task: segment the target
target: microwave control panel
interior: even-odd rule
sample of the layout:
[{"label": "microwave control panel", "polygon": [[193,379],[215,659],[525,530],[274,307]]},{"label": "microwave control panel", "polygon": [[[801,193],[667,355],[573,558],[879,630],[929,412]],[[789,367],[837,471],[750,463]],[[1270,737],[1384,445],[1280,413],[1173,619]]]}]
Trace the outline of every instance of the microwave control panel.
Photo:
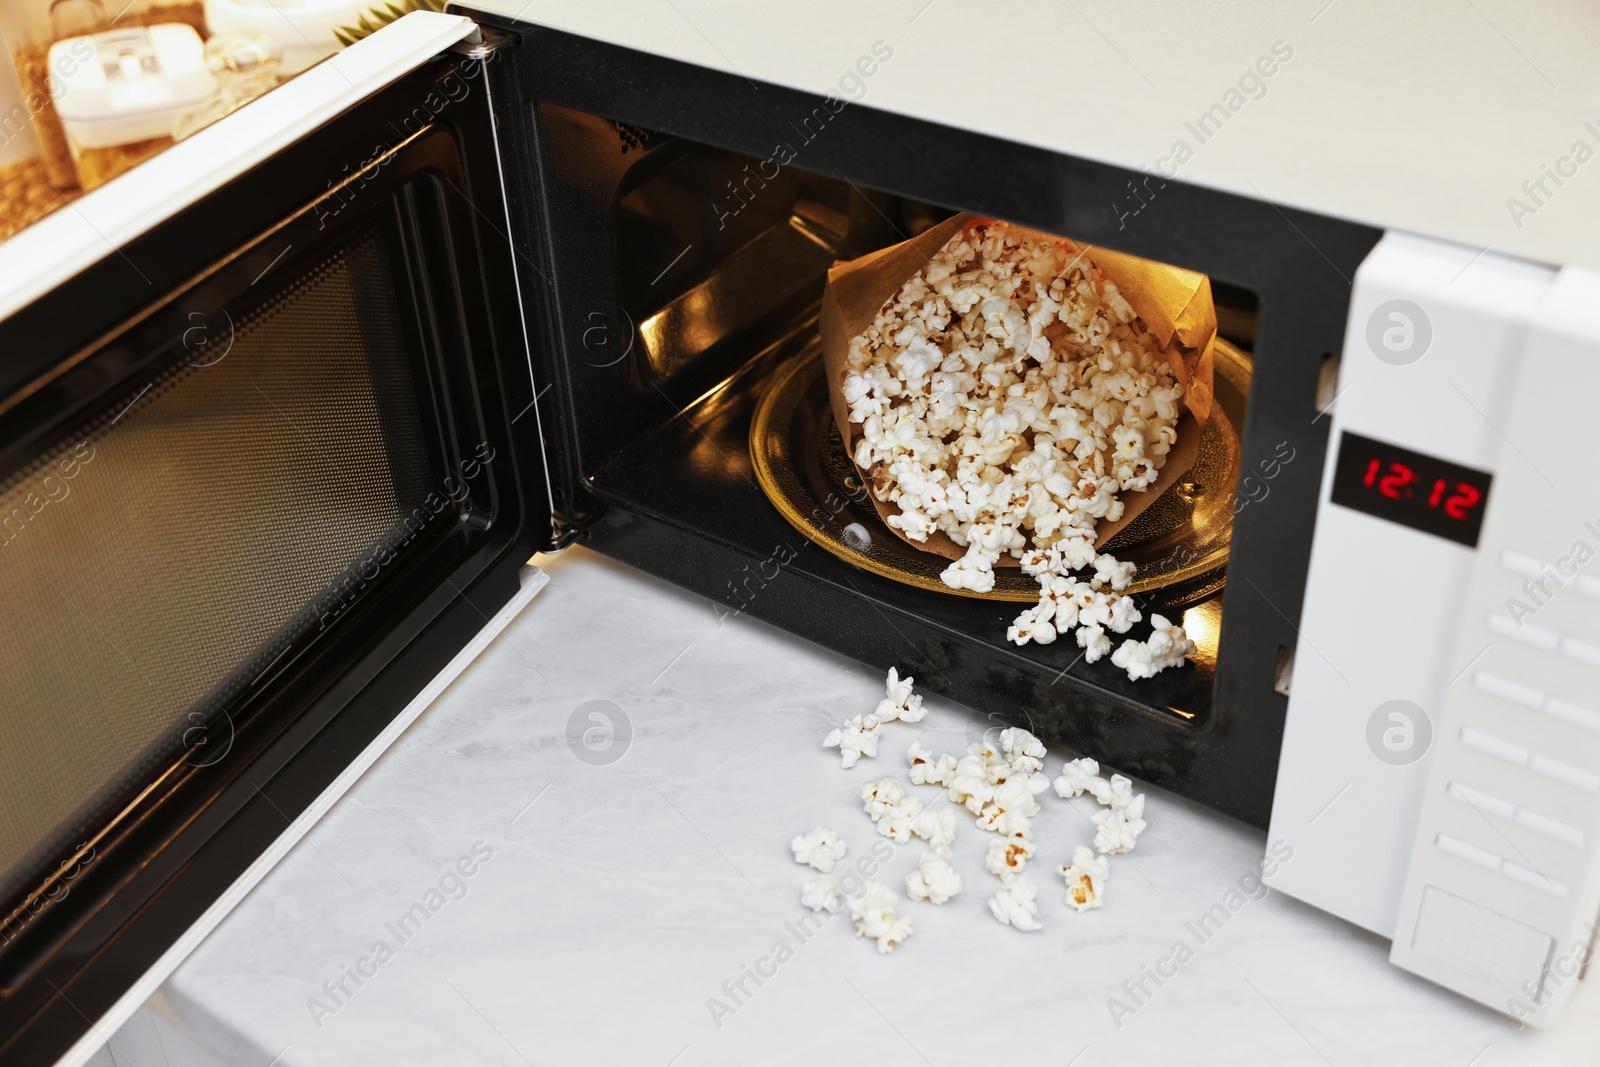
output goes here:
[{"label": "microwave control panel", "polygon": [[1455,659],[1467,666],[1445,692],[1409,854],[1391,953],[1393,962],[1531,1025],[1548,1025],[1572,991],[1593,950],[1600,903],[1600,731],[1600,470],[1593,447],[1593,410],[1600,397],[1600,275],[1568,268],[1561,273],[1533,324],[1502,429],[1505,442],[1460,618]]},{"label": "microwave control panel", "polygon": [[1269,881],[1273,887],[1387,937],[1392,934],[1441,698],[1460,668],[1453,660],[1460,607],[1470,577],[1485,508],[1493,499],[1506,450],[1500,434],[1528,324],[1556,275],[1551,269],[1451,244],[1390,232],[1355,273],[1336,394],[1330,411],[1306,415],[1332,421],[1292,675],[1268,840],[1291,843],[1295,861],[1280,866]]}]

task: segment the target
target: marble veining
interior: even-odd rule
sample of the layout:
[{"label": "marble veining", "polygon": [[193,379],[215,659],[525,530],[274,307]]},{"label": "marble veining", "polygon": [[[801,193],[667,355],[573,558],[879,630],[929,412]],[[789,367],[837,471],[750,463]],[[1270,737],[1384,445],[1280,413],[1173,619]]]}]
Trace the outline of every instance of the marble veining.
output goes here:
[{"label": "marble veining", "polygon": [[[1385,941],[1250,881],[1267,843],[1262,834],[1158,790],[1148,790],[1147,829],[1132,855],[1114,858],[1104,908],[1080,915],[1068,909],[1055,867],[1092,836],[1092,801],[1043,796],[1033,866],[1044,930],[1026,934],[996,924],[985,907],[998,882],[981,867],[987,836],[960,812],[954,861],[964,892],[943,907],[905,901],[903,881],[923,847],[885,843],[861,809],[859,786],[884,773],[906,778],[909,741],[957,754],[989,724],[979,713],[931,696],[923,723],[887,725],[879,755],[846,772],[820,739],[841,718],[873,707],[883,675],[746,617],[720,617],[705,600],[576,548],[541,563],[552,582],[206,940],[95,1060],[103,1067],[246,1067],[416,1063],[677,1065],[823,1062],[955,1065],[1009,1058],[1051,1064],[1435,1064],[1447,1067],[1586,1062],[1600,1044],[1600,996],[1582,991],[1553,1031],[1536,1033],[1388,965]],[[819,824],[837,829],[851,848],[846,866],[880,846],[890,857],[876,876],[898,892],[916,932],[889,957],[853,936],[847,913],[805,928],[798,889],[811,874],[790,857],[788,839]],[[578,710],[594,748],[568,746],[568,721]],[[1067,752],[1053,750],[1045,768],[1053,777]],[[1219,902],[1228,917],[1196,925]]]}]

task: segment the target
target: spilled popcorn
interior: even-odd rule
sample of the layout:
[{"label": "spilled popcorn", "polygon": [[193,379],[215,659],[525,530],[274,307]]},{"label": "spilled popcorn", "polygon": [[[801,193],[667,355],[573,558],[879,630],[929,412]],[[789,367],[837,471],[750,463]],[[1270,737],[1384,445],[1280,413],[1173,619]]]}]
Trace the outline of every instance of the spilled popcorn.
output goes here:
[{"label": "spilled popcorn", "polygon": [[954,841],[955,833],[955,817],[953,809],[949,807],[927,808],[912,819],[911,830],[914,835],[924,840],[937,851],[942,849],[947,852]]},{"label": "spilled popcorn", "polygon": [[1113,774],[1103,789],[1095,791],[1096,799],[1105,806],[1114,809],[1128,809],[1135,801],[1131,780],[1121,774]]},{"label": "spilled popcorn", "polygon": [[999,747],[1012,772],[1031,773],[1042,771],[1044,758],[1047,753],[1044,744],[1028,731],[1017,728],[1009,728],[1001,731],[999,738]]},{"label": "spilled popcorn", "polygon": [[876,757],[880,726],[896,721],[918,723],[926,714],[921,697],[912,692],[914,678],[899,679],[896,668],[890,667],[886,679],[886,695],[869,715],[852,717],[826,735],[823,742],[825,748],[839,748],[841,752],[841,766],[846,769],[853,767],[862,757]]},{"label": "spilled popcorn", "polygon": [[873,711],[873,718],[881,724],[898,720],[908,723],[917,723],[925,717],[926,711],[922,706],[922,697],[913,693],[913,678],[909,676],[899,680],[896,668],[890,666],[886,681],[886,696]]},{"label": "spilled popcorn", "polygon": [[1088,793],[1105,808],[1090,817],[1096,829],[1094,847],[1103,854],[1112,855],[1131,851],[1135,846],[1137,837],[1147,826],[1142,817],[1145,799],[1143,794],[1133,794],[1131,780],[1120,774],[1113,774],[1109,780],[1099,777],[1099,767],[1096,761],[1086,758],[1066,762],[1054,783],[1057,794],[1068,799]]},{"label": "spilled popcorn", "polygon": [[954,773],[957,761],[953,755],[945,754],[937,760],[932,760],[932,752],[914,740],[908,751],[908,762],[910,766],[910,778],[913,784],[922,785],[947,785]]},{"label": "spilled popcorn", "polygon": [[948,862],[948,849],[942,856],[938,850],[926,850],[919,859],[917,869],[907,875],[906,882],[907,895],[913,900],[929,902],[936,905],[944,903],[959,893],[961,886],[960,876]]},{"label": "spilled popcorn", "polygon": [[863,757],[875,757],[877,753],[878,738],[877,729],[880,724],[875,721],[869,721],[862,716],[856,715],[826,735],[823,742],[824,747],[838,747],[841,751],[841,766],[846,769],[853,767]]},{"label": "spilled popcorn", "polygon": [[1065,763],[1060,774],[1054,781],[1055,790],[1061,798],[1070,799],[1092,791],[1095,783],[1105,787],[1105,781],[1099,777],[1099,766],[1097,761],[1091,758],[1080,758]]},{"label": "spilled popcorn", "polygon": [[[947,796],[979,817],[982,827],[1004,835],[1032,836],[1028,820],[1040,810],[1033,797],[1048,788],[1048,779],[1035,772],[1042,768],[1043,744],[1026,731],[1014,728],[1002,731],[998,744],[982,742],[970,744],[967,755],[956,760],[946,788]],[[940,762],[953,758],[947,755]]]},{"label": "spilled popcorn", "polygon": [[[1077,537],[1046,549],[1029,552],[1022,557],[1022,569],[1040,585],[1040,596],[1035,606],[1021,613],[1007,632],[1008,641],[1021,645],[1033,642],[1046,645],[1076,629],[1076,639],[1088,662],[1096,662],[1110,650],[1110,641],[1105,632],[1126,633],[1142,618],[1130,597],[1123,595],[1135,572],[1134,564],[1121,562],[1108,555],[1096,554],[1088,537]],[[1092,565],[1096,575],[1088,581],[1073,578],[1066,572]]]},{"label": "spilled popcorn", "polygon": [[[1183,629],[1159,614],[1151,616],[1152,634],[1148,641],[1124,640],[1113,653],[1108,633],[1125,634],[1142,618],[1131,597],[1124,595],[1136,571],[1134,565],[1094,551],[1091,545],[1082,539],[1023,555],[1022,566],[1040,585],[1039,602],[1020,614],[1006,634],[1014,644],[1047,644],[1073,631],[1088,663],[1096,662],[1110,653],[1112,664],[1126,671],[1131,680],[1150,678],[1161,671],[1181,665],[1198,648]],[[1071,577],[1066,571],[1092,566],[1095,575],[1088,582]]]},{"label": "spilled popcorn", "polygon": [[946,788],[947,795],[951,801],[964,806],[974,815],[981,815],[985,805],[993,798],[994,786],[988,781],[986,765],[981,757],[970,754],[959,760]]},{"label": "spilled popcorn", "polygon": [[[1134,564],[1096,553],[1085,540],[1064,548],[1060,545],[1023,555],[1022,567],[1041,586],[1038,602],[1018,615],[1007,632],[1007,639],[1018,645],[1053,643],[1057,637],[1073,633],[1089,664],[1110,654],[1112,663],[1126,672],[1131,680],[1150,678],[1160,671],[1180,666],[1198,648],[1183,629],[1159,614],[1151,616],[1152,634],[1148,641],[1124,640],[1113,653],[1109,633],[1127,634],[1142,617],[1131,597],[1123,594],[1135,573]],[[1093,565],[1094,577],[1086,581],[1072,577],[1067,571]]]},{"label": "spilled popcorn", "polygon": [[1048,781],[1044,775],[1021,774],[1008,778],[995,786],[989,803],[984,806],[977,822],[981,828],[1001,835],[1028,838],[1032,837],[1031,820],[1042,808],[1034,796],[1048,788]]},{"label": "spilled popcorn", "polygon": [[889,889],[877,881],[867,881],[862,894],[849,902],[857,936],[874,940],[880,953],[887,954],[912,934],[912,925],[909,916],[898,916],[895,911],[899,898]]},{"label": "spilled popcorn", "polygon": [[1063,865],[1058,868],[1066,883],[1066,902],[1079,912],[1101,907],[1104,884],[1109,879],[1109,860],[1103,855],[1097,855],[1094,849],[1084,845],[1079,845],[1075,847],[1072,865]]},{"label": "spilled popcorn", "polygon": [[913,826],[924,811],[924,803],[916,798],[907,796],[899,780],[891,776],[869,781],[862,789],[861,794],[867,814],[873,818],[880,833],[901,844],[907,843],[913,835]]},{"label": "spilled popcorn", "polygon": [[[905,876],[905,893],[911,901],[942,905],[960,893],[963,881],[952,863],[958,805],[967,809],[980,829],[990,832],[983,856],[983,868],[999,880],[999,888],[986,903],[995,921],[1022,931],[1042,930],[1036,887],[1023,873],[1038,851],[1030,821],[1042,812],[1038,797],[1052,786],[1062,799],[1091,796],[1100,807],[1091,817],[1095,830],[1093,845],[1076,845],[1071,863],[1057,866],[1066,886],[1065,903],[1078,913],[1102,906],[1112,856],[1131,851],[1144,827],[1145,795],[1135,793],[1132,780],[1118,773],[1103,778],[1098,761],[1088,757],[1065,761],[1053,782],[1043,770],[1048,753],[1043,743],[1028,730],[1007,727],[992,740],[971,743],[962,757],[935,754],[918,739],[911,742],[906,755],[912,784],[941,788],[952,805],[926,804],[893,775],[869,779],[859,790],[864,809],[882,835],[902,845],[917,837],[927,842],[914,870]],[[801,903],[813,911],[838,910],[844,897],[839,882],[827,874],[847,851],[835,831],[819,827],[790,842],[795,859],[823,873],[802,887]],[[910,917],[897,914],[898,896],[881,883],[869,881],[849,903],[857,935],[874,941],[880,953],[890,952],[912,933]],[[926,714],[910,680],[889,672],[885,698],[869,718],[875,727],[910,714],[912,722]]]},{"label": "spilled popcorn", "polygon": [[1007,873],[1001,877],[1002,886],[988,903],[995,920],[1023,931],[1036,931],[1043,927],[1035,917],[1037,913],[1036,889],[1024,875]]},{"label": "spilled popcorn", "polygon": [[824,875],[803,885],[800,902],[814,912],[824,910],[835,911],[839,905],[841,897],[838,882],[830,876]]},{"label": "spilled popcorn", "polygon": [[795,837],[790,843],[796,862],[806,864],[823,873],[831,871],[836,860],[846,855],[847,847],[832,830],[819,827],[807,834]]},{"label": "spilled popcorn", "polygon": [[1181,665],[1186,657],[1196,652],[1196,646],[1183,629],[1170,623],[1163,615],[1152,615],[1151,620],[1154,630],[1149,640],[1143,642],[1132,640],[1123,642],[1112,655],[1113,664],[1125,670],[1131,679],[1148,678],[1165,669]]},{"label": "spilled popcorn", "polygon": [[985,857],[985,868],[992,874],[1002,877],[1009,873],[1021,873],[1034,851],[1031,843],[1025,840],[1013,838],[998,838],[990,842]]},{"label": "spilled popcorn", "polygon": [[1104,854],[1120,854],[1133,850],[1137,836],[1147,827],[1142,815],[1145,798],[1141,793],[1125,808],[1109,807],[1091,817],[1097,832],[1094,841],[1095,848]]}]

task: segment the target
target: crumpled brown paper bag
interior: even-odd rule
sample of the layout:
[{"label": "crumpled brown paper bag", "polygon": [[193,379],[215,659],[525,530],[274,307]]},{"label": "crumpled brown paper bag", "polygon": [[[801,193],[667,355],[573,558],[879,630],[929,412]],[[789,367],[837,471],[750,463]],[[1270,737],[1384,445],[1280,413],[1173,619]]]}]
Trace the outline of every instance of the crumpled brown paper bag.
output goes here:
[{"label": "crumpled brown paper bag", "polygon": [[[1201,433],[1213,405],[1213,354],[1217,320],[1208,276],[1095,246],[1078,246],[1086,258],[1116,287],[1162,344],[1175,375],[1185,388],[1184,411],[1177,425],[1177,438],[1154,484],[1143,491],[1123,491],[1124,512],[1118,520],[1098,522],[1096,544],[1101,546],[1189,472],[1198,456]],[[884,304],[963,227],[988,221],[962,213],[911,239],[830,268],[820,312],[820,325],[832,413],[853,462],[857,432],[850,422],[841,387],[851,339],[868,328]],[[941,531],[919,543],[885,522],[885,528],[911,546],[956,560],[966,551]],[[880,501],[868,491],[874,507],[883,520],[899,512],[896,504]],[[1004,554],[996,565],[1019,566],[1018,560]]]}]

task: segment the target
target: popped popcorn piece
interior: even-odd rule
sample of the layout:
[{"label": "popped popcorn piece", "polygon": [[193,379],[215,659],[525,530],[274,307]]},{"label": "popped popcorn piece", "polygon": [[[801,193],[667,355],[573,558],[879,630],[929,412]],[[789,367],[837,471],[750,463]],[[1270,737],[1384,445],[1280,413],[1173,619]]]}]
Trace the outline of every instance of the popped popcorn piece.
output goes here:
[{"label": "popped popcorn piece", "polygon": [[1111,805],[1111,785],[1106,779],[1097,777],[1089,781],[1086,786],[1086,792],[1102,805]]},{"label": "popped popcorn piece", "polygon": [[899,916],[894,912],[899,898],[887,887],[877,881],[867,881],[861,895],[849,901],[857,936],[872,939],[882,955],[888,953],[913,933],[910,916]]},{"label": "popped popcorn piece", "polygon": [[861,794],[867,814],[876,821],[890,812],[894,807],[908,799],[900,780],[892,776],[886,776],[868,782],[861,788]]},{"label": "popped popcorn piece", "polygon": [[1110,642],[1101,626],[1096,624],[1080,626],[1076,633],[1078,644],[1085,650],[1084,658],[1087,663],[1094,663],[1111,651]]},{"label": "popped popcorn piece", "polygon": [[985,868],[994,875],[1003,877],[1009,873],[1020,873],[1034,853],[1034,847],[1030,841],[1013,838],[1001,837],[990,842],[985,857]]},{"label": "popped popcorn piece", "polygon": [[[1024,804],[1025,809],[1030,815],[1037,815],[1042,808],[1035,798],[1049,789],[1049,777],[1042,773],[1033,773],[1019,776],[1011,780],[1006,785],[1020,782],[1027,795]],[[999,791],[997,787],[997,799]]]},{"label": "popped popcorn piece", "polygon": [[953,589],[964,589],[981,593],[992,591],[994,584],[994,576],[991,562],[983,558],[981,553],[969,548],[968,554],[954,561],[941,572],[941,580]]},{"label": "popped popcorn piece", "polygon": [[1109,878],[1109,859],[1088,846],[1078,844],[1074,851],[1072,864],[1058,867],[1066,883],[1066,902],[1080,913],[1087,910],[1100,907],[1105,884]]},{"label": "popped popcorn piece", "polygon": [[914,678],[910,676],[900,680],[896,667],[891,666],[887,671],[885,684],[886,698],[893,706],[902,708],[908,706],[913,696],[914,690]]},{"label": "popped popcorn piece", "polygon": [[1053,643],[1059,634],[1053,623],[1057,609],[1054,603],[1041,598],[1040,603],[1021,612],[1007,629],[1007,640],[1020,646],[1032,643],[1043,645]]},{"label": "popped popcorn piece", "polygon": [[1063,766],[1061,773],[1054,781],[1055,790],[1061,798],[1070,799],[1081,795],[1089,789],[1091,782],[1103,780],[1099,778],[1099,766],[1096,760],[1086,757],[1066,762]]},{"label": "popped popcorn piece", "polygon": [[1031,838],[1031,818],[1042,810],[1035,796],[1049,787],[1048,779],[1043,774],[1014,776],[995,787],[991,803],[984,807],[977,822],[980,828],[1008,836]]},{"label": "popped popcorn piece", "polygon": [[1043,927],[1035,918],[1037,912],[1036,889],[1024,874],[1004,874],[1001,888],[989,902],[990,911],[997,921],[1023,931],[1035,931]]},{"label": "popped popcorn piece", "polygon": [[909,723],[921,721],[926,715],[921,696],[913,693],[912,688],[914,679],[908,675],[904,680],[899,679],[895,667],[890,667],[887,674],[885,697],[876,707],[867,720],[877,724],[884,724],[898,720]]},{"label": "popped popcorn piece", "polygon": [[1012,837],[1031,841],[1032,835],[1031,817],[1020,811],[992,804],[986,806],[978,821],[979,828],[1006,837]]},{"label": "popped popcorn piece", "polygon": [[917,819],[924,812],[924,803],[919,799],[907,796],[899,780],[891,776],[867,782],[861,793],[866,811],[875,821],[879,833],[901,844],[909,842]]},{"label": "popped popcorn piece", "polygon": [[999,738],[999,746],[1014,771],[1030,774],[1042,770],[1046,749],[1042,742],[1028,731],[1020,728],[1009,728],[1001,731]]},{"label": "popped popcorn piece", "polygon": [[1131,597],[1106,594],[1108,605],[1107,621],[1103,624],[1114,633],[1127,633],[1142,617],[1141,613],[1137,610]]},{"label": "popped popcorn piece", "polygon": [[826,873],[832,870],[836,860],[846,855],[847,847],[833,830],[818,827],[807,834],[795,837],[790,844],[796,861],[810,866],[819,872]]},{"label": "popped popcorn piece", "polygon": [[937,904],[944,904],[961,890],[961,878],[945,857],[932,850],[926,850],[919,859],[917,869],[906,876],[906,890],[909,899]]},{"label": "popped popcorn piece", "polygon": [[937,850],[946,849],[953,843],[955,835],[955,822],[954,811],[949,806],[939,808],[926,808],[911,820],[911,832],[916,836],[925,840]]},{"label": "popped popcorn piece", "polygon": [[1102,805],[1125,807],[1132,800],[1131,781],[1120,774],[1113,774],[1110,781],[1099,776],[1099,764],[1091,758],[1082,758],[1064,763],[1061,773],[1054,782],[1056,793],[1067,800],[1087,793]]},{"label": "popped popcorn piece", "polygon": [[1163,670],[1182,665],[1188,655],[1192,655],[1198,648],[1181,626],[1176,626],[1160,615],[1152,615],[1151,620],[1154,630],[1149,640],[1143,642],[1132,640],[1124,641],[1111,656],[1113,664],[1125,670],[1130,678],[1135,680],[1152,677]]},{"label": "popped popcorn piece", "polygon": [[1142,816],[1145,797],[1141,794],[1134,797],[1126,807],[1109,807],[1094,814],[1091,818],[1096,828],[1094,847],[1102,853],[1109,855],[1125,853],[1133,850],[1138,834],[1145,829],[1146,823]]},{"label": "popped popcorn piece", "polygon": [[925,807],[922,801],[916,798],[907,798],[904,802],[896,806],[878,820],[876,824],[880,834],[890,838],[898,844],[907,844],[913,835],[913,828]]},{"label": "popped popcorn piece", "polygon": [[998,745],[986,741],[969,744],[967,755],[958,760],[956,774],[982,778],[990,785],[997,785],[1006,780],[1012,772],[1010,762]]},{"label": "popped popcorn piece", "polygon": [[1095,580],[1119,592],[1127,589],[1136,573],[1136,566],[1130,562],[1119,561],[1109,555],[1103,554],[1096,556],[1093,562]]},{"label": "popped popcorn piece", "polygon": [[958,761],[946,789],[948,799],[965,806],[973,815],[981,815],[984,807],[993,798],[995,787],[989,780],[987,766],[980,757],[970,755]]},{"label": "popped popcorn piece", "polygon": [[957,761],[953,755],[947,754],[941,756],[937,761],[933,761],[931,750],[924,747],[917,741],[913,741],[908,752],[908,762],[910,766],[910,779],[913,784],[946,786],[954,774]]},{"label": "popped popcorn piece", "polygon": [[858,714],[848,720],[840,728],[830,731],[825,737],[823,743],[824,748],[838,747],[841,752],[841,766],[847,769],[853,767],[861,757],[875,757],[877,753],[878,737],[878,722],[868,721]]},{"label": "popped popcorn piece", "polygon": [[[1004,729],[995,742],[983,741],[969,745],[966,768],[968,773],[977,773],[979,768],[989,784],[997,786],[1019,773],[1025,775],[1042,767],[1042,760],[1034,754],[1044,752],[1044,746],[1028,732],[1019,728]],[[962,766],[958,760],[958,772]]]},{"label": "popped popcorn piece", "polygon": [[1133,793],[1131,780],[1121,774],[1114,774],[1110,777],[1104,797],[1097,793],[1096,797],[1102,804],[1115,809],[1126,809],[1131,806],[1135,798]]},{"label": "popped popcorn piece", "polygon": [[[851,340],[841,385],[851,424],[860,428],[853,455],[875,496],[899,507],[889,523],[917,542],[940,530],[967,551],[941,574],[950,587],[985,592],[994,586],[993,566],[1004,554],[1053,553],[1049,566],[1060,574],[1092,562],[1095,522],[1122,516],[1120,492],[1152,485],[1175,440],[1182,388],[1154,338],[1126,300],[1072,241],[997,222],[981,220],[957,233],[883,305],[873,323]],[[1041,611],[1017,622],[1013,639],[1048,641],[1074,624]],[[1113,561],[1097,569],[1095,582],[1120,592],[1132,578],[1131,568]]]},{"label": "popped popcorn piece", "polygon": [[803,885],[801,899],[802,904],[814,911],[829,910],[836,911],[840,902],[840,893],[837,881],[829,876],[823,875]]}]

